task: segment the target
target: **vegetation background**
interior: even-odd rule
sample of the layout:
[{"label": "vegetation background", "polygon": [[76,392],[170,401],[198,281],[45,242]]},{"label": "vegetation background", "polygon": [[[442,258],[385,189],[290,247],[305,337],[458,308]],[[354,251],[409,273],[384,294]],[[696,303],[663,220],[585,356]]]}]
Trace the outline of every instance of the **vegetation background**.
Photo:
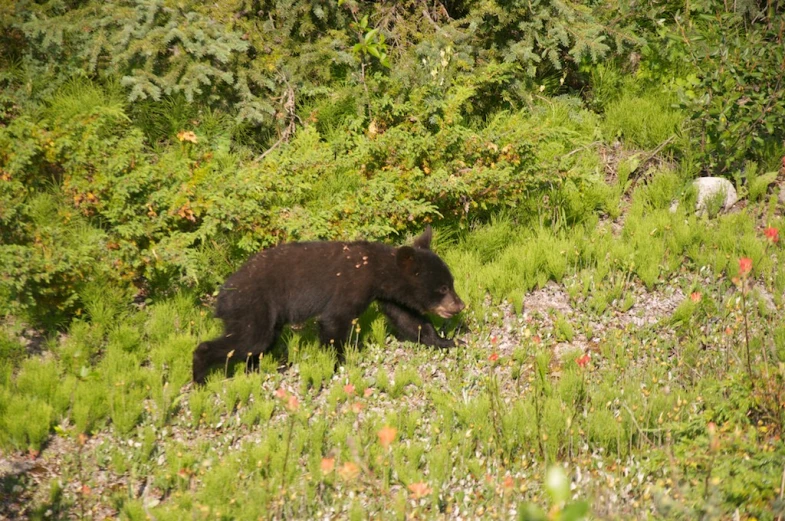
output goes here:
[{"label": "vegetation background", "polygon": [[[785,328],[780,320],[784,300],[782,175],[785,170],[785,6],[777,1],[455,1],[247,0],[195,1],[0,0],[0,506],[0,516],[19,518],[197,519],[438,517],[773,519],[785,518]],[[242,375],[231,358],[203,389],[189,387],[191,352],[200,340],[219,332],[209,307],[218,285],[251,253],[283,241],[361,238],[401,243],[429,222],[437,226],[437,251],[446,258],[469,307],[462,326],[443,324],[469,344],[444,353],[394,342],[374,308],[361,317],[346,366],[335,369],[333,354],[317,347],[310,327],[291,329],[257,374]],[[691,180],[711,174],[731,180],[743,200],[727,213],[717,199],[696,215]]]}]

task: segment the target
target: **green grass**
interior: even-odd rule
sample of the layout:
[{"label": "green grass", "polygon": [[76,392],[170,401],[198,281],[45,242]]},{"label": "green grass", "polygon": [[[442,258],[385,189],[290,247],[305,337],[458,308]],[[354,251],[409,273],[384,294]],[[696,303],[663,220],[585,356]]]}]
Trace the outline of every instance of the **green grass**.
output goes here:
[{"label": "green grass", "polygon": [[[675,175],[663,171],[631,189],[620,227],[593,219],[560,229],[521,226],[513,213],[461,234],[439,247],[455,275],[458,292],[469,303],[467,345],[444,351],[397,343],[389,337],[383,319],[373,310],[361,319],[346,355],[347,364],[336,369],[334,352],[319,347],[311,326],[284,334],[286,354],[265,355],[259,373],[245,374],[239,360],[230,379],[220,367],[201,389],[189,386],[191,354],[199,340],[216,334],[219,326],[191,294],[182,293],[138,309],[127,308],[118,296],[90,290],[86,318],[74,321],[65,335],[49,341],[45,355],[24,356],[9,325],[1,344],[5,370],[0,375],[0,445],[7,454],[43,450],[58,436],[70,449],[59,460],[61,481],[100,488],[105,478],[118,483],[111,493],[87,495],[51,486],[32,500],[34,509],[56,504],[74,513],[100,504],[123,519],[256,518],[261,517],[312,518],[326,515],[362,519],[393,513],[397,517],[508,516],[509,509],[550,508],[554,497],[544,484],[545,471],[554,464],[564,467],[574,483],[573,498],[589,501],[599,518],[640,518],[654,510],[659,518],[728,517],[738,508],[742,516],[770,519],[782,472],[784,415],[780,403],[785,375],[785,330],[776,319],[782,313],[783,249],[762,237],[760,218],[781,229],[782,219],[762,205],[711,219],[668,207],[684,187]],[[558,292],[573,310],[514,315],[501,303],[505,300],[519,313],[523,302]],[[738,257],[753,258],[754,287],[746,294],[750,361],[747,367],[743,311],[740,300]],[[397,433],[389,448],[382,447],[378,433],[387,425]],[[634,322],[654,300],[659,303],[651,321]],[[622,488],[629,499],[607,508],[607,498]],[[80,445],[80,433],[103,442]],[[137,495],[143,480],[151,487],[145,497]],[[573,349],[556,355],[566,343]]]},{"label": "green grass", "polygon": [[642,92],[624,92],[620,97],[606,109],[603,127],[607,138],[622,138],[628,143],[644,149],[652,149],[675,137],[685,117],[679,110],[671,108],[668,97],[660,92],[650,91]]}]

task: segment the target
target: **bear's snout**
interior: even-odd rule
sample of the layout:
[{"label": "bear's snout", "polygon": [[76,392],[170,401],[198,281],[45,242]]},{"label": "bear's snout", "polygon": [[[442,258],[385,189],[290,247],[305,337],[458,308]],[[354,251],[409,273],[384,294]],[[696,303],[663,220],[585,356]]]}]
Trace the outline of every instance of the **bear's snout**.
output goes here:
[{"label": "bear's snout", "polygon": [[461,311],[465,308],[465,304],[455,292],[451,291],[446,294],[442,300],[432,311],[437,315],[443,318],[450,318]]}]

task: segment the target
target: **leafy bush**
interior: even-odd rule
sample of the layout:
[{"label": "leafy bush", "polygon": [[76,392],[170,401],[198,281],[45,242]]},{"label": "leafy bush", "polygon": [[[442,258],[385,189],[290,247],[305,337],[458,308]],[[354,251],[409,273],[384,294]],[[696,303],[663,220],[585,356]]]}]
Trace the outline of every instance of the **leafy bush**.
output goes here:
[{"label": "leafy bush", "polygon": [[679,106],[690,118],[691,159],[703,170],[710,173],[732,174],[741,168],[746,160],[758,160],[768,169],[775,169],[784,152],[785,105],[782,100],[783,84],[782,64],[785,59],[785,46],[783,42],[782,22],[785,6],[773,4],[698,2],[689,4],[687,11],[681,11],[681,5],[665,3],[645,11],[645,17],[652,21],[666,19],[643,50],[644,62],[643,76],[671,85],[679,97]]},{"label": "leafy bush", "polygon": [[[444,219],[465,223],[469,218],[483,218],[499,207],[528,204],[531,192],[569,182],[571,187],[588,186],[587,176],[598,164],[596,153],[585,147],[597,133],[597,119],[570,99],[513,113],[502,113],[478,127],[457,123],[432,125],[380,114],[377,132],[328,143],[314,126],[307,126],[257,163],[247,151],[232,148],[198,124],[166,147],[147,148],[143,133],[128,120],[127,108],[115,89],[80,80],[67,84],[50,99],[40,118],[19,117],[0,129],[0,140],[10,152],[0,157],[3,237],[0,254],[8,267],[0,281],[1,291],[9,296],[4,312],[27,310],[31,316],[59,320],[86,311],[94,320],[111,321],[117,308],[91,309],[90,278],[97,281],[92,287],[113,285],[120,301],[128,301],[130,289],[153,295],[181,282],[211,291],[244,257],[283,239],[355,238],[382,239],[418,223]],[[449,88],[443,105],[457,115],[468,109],[477,94],[461,95],[465,86]]]},{"label": "leafy bush", "polygon": [[[325,94],[325,86],[347,80],[367,91],[369,77],[388,70],[392,58],[406,64],[404,75],[419,85],[460,75],[475,63],[514,63],[519,78],[543,77],[560,70],[564,78],[576,63],[596,62],[626,41],[635,41],[629,28],[611,22],[612,29],[598,22],[591,9],[572,2],[457,2],[445,6],[424,7],[412,0],[403,2],[400,8],[383,3],[343,2],[316,2],[312,0],[266,1],[252,9],[233,3],[207,7],[197,2],[186,2],[175,9],[158,2],[143,1],[132,4],[87,2],[71,5],[55,2],[25,3],[2,18],[0,22],[14,37],[7,38],[9,53],[27,69],[7,79],[17,88],[36,75],[35,94],[47,94],[72,77],[116,78],[121,81],[129,100],[160,100],[181,95],[189,102],[197,101],[212,109],[230,112],[240,120],[290,134],[295,104],[313,102]],[[495,98],[483,98],[490,106],[497,105]]]}]

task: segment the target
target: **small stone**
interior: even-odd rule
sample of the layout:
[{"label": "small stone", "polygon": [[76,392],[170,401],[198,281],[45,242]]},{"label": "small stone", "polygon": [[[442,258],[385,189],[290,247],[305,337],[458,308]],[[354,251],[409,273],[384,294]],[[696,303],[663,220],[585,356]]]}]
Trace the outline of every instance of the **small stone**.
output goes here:
[{"label": "small stone", "polygon": [[738,195],[732,183],[726,179],[715,177],[704,177],[693,180],[693,185],[697,190],[697,195],[696,210],[699,212],[705,211],[708,201],[717,194],[722,193],[726,196],[722,208],[726,210],[730,209],[738,200]]}]

